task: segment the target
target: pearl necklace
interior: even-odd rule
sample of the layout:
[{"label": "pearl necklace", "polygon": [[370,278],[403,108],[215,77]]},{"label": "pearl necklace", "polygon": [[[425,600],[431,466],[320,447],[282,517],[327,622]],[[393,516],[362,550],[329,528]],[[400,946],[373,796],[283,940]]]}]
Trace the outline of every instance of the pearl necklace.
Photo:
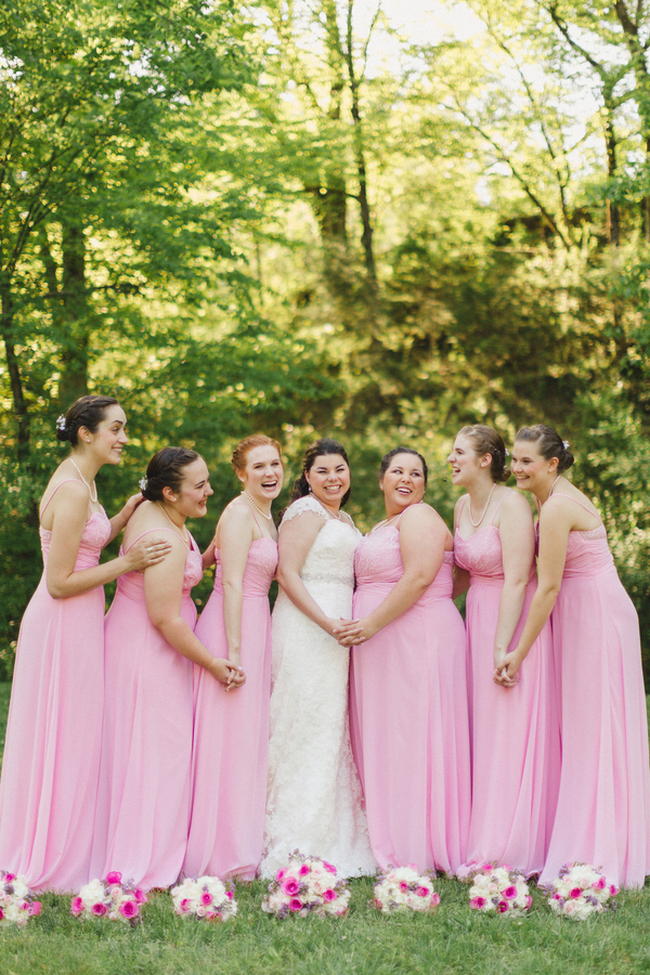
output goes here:
[{"label": "pearl necklace", "polygon": [[253,508],[263,517],[271,522],[273,516],[271,511],[266,512],[256,503],[252,497],[248,492],[244,490],[242,494]]},{"label": "pearl necklace", "polygon": [[98,503],[98,496],[96,484],[93,479],[92,486],[88,482],[83,475],[79,467],[71,455],[68,458],[76,470],[82,482],[88,490],[91,502]]},{"label": "pearl necklace", "polygon": [[471,495],[469,499],[468,510],[468,515],[471,525],[475,528],[480,526],[484,518],[491,500],[492,496],[497,485],[494,483],[489,493],[482,512],[477,522],[473,520],[471,509]]}]

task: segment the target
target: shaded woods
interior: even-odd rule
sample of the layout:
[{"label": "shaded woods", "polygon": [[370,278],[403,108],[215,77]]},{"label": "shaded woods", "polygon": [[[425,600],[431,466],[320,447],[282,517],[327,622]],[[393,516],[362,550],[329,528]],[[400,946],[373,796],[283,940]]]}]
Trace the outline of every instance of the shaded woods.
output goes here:
[{"label": "shaded woods", "polygon": [[650,546],[644,473],[649,469],[650,63],[650,18],[645,0],[586,3],[484,0],[434,6],[454,12],[463,32],[407,36],[392,25],[391,10],[365,0],[307,0],[240,5],[196,0],[17,0],[0,12],[0,394],[2,401],[0,528],[0,647],[10,647],[22,611],[40,573],[35,504],[57,456],[53,421],[64,406],[87,389],[118,395],[128,413],[131,446],[121,468],[101,476],[101,496],[110,511],[134,490],[147,457],[162,443],[196,444],[214,472],[215,499],[197,534],[206,542],[217,512],[237,488],[225,465],[233,439],[257,428],[282,439],[290,466],[314,433],[338,433],[349,447],[355,481],[351,509],[363,527],[379,516],[375,469],[382,450],[402,441],[422,448],[434,468],[429,498],[449,518],[454,497],[444,462],[452,437],[462,423],[485,420],[510,439],[519,424],[545,419],[573,444],[576,482],[600,504],[621,575],[648,629],[650,607],[645,572]]}]

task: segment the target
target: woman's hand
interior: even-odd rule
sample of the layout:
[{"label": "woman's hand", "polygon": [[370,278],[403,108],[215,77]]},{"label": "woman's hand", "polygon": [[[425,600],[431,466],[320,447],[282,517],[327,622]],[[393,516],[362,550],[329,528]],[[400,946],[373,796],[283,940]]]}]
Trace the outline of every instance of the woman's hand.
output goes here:
[{"label": "woman's hand", "polygon": [[518,681],[517,674],[525,656],[515,650],[505,654],[503,664],[501,668],[495,671],[494,678],[495,682],[505,687],[513,687]]},{"label": "woman's hand", "polygon": [[141,492],[139,492],[129,497],[120,512],[120,518],[123,519],[123,525],[126,526],[131,517],[139,505],[145,500]]},{"label": "woman's hand", "polygon": [[344,646],[349,646],[361,644],[375,635],[379,628],[372,623],[369,617],[366,618],[344,622],[337,629],[335,635],[339,643]]},{"label": "woman's hand", "polygon": [[146,569],[163,561],[171,550],[171,544],[165,540],[142,540],[131,547],[124,557],[128,566],[127,571],[141,571]]},{"label": "woman's hand", "polygon": [[214,678],[224,685],[227,692],[242,685],[246,679],[245,673],[240,667],[235,665],[230,661],[223,658],[213,658],[212,662],[209,668],[210,672]]}]

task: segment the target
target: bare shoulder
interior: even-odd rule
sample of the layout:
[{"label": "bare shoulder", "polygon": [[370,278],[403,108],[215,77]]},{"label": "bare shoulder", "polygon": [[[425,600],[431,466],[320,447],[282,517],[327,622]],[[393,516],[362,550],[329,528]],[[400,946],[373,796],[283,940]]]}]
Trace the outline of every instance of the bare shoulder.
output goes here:
[{"label": "bare shoulder", "polygon": [[503,486],[500,492],[501,496],[500,507],[500,511],[507,516],[510,515],[517,515],[521,516],[528,515],[532,520],[532,512],[529,504],[525,496],[517,489]]},{"label": "bare shoulder", "polygon": [[403,513],[399,520],[400,527],[409,528],[443,527],[447,529],[446,524],[438,512],[429,504],[423,502],[409,506]]}]

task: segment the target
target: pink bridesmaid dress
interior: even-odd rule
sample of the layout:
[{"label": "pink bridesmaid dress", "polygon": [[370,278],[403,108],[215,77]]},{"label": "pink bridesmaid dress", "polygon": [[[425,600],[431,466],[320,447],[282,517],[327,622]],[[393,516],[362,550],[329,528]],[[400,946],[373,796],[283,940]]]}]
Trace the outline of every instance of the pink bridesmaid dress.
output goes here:
[{"label": "pink bridesmaid dress", "polygon": [[553,881],[564,863],[574,861],[588,862],[603,870],[609,881],[626,888],[642,887],[650,868],[650,780],[647,720],[637,614],[619,579],[607,543],[604,525],[591,530],[570,532],[561,588],[551,617],[553,646],[560,686],[562,758],[558,803],[547,858],[539,883]]},{"label": "pink bridesmaid dress", "polygon": [[[166,888],[178,879],[185,852],[189,818],[193,707],[193,663],[169,645],[151,622],[147,612],[144,593],[144,572],[130,572],[119,577],[116,594],[105,621],[106,672],[106,698],[97,840],[93,860],[99,877],[114,869],[143,889]],[[181,608],[182,619],[193,629],[197,612],[189,592],[202,578],[202,560],[193,538],[186,559]],[[172,529],[155,528],[142,533],[131,544],[148,534]]]},{"label": "pink bridesmaid dress", "polygon": [[[550,625],[545,626],[533,645],[520,670],[518,683],[513,688],[504,688],[493,681],[493,649],[504,579],[500,536],[497,526],[488,523],[466,539],[456,530],[454,545],[455,562],[471,574],[466,606],[469,664],[470,721],[472,756],[472,805],[468,845],[468,865],[491,862],[517,869],[528,876],[540,873],[545,861],[555,809],[560,756],[559,723],[553,666]],[[528,586],[520,619],[510,645],[516,646],[536,585],[532,582]]]},{"label": "pink bridesmaid dress", "polygon": [[[90,859],[96,808],[104,696],[103,675],[104,645],[104,594],[102,586],[72,597],[54,599],[48,593],[44,573],[23,617],[18,641],[0,790],[0,868],[23,875],[31,888],[66,893],[75,891],[90,879]],[[93,511],[84,528],[74,570],[95,567],[112,530],[104,509]],[[40,527],[43,561],[46,566],[52,533]],[[46,508],[63,481],[56,486],[41,509]]]},{"label": "pink bridesmaid dress", "polygon": [[[268,591],[277,567],[277,543],[267,536],[253,541],[250,547],[244,575],[241,621],[241,665],[247,675],[243,687],[229,692],[203,669],[195,668],[196,693],[192,763],[192,795],[190,825],[183,874],[190,877],[209,875],[253,881],[262,853],[265,813],[271,670],[271,627]],[[223,610],[224,597],[221,562],[217,550],[214,589],[198,621],[195,632],[203,644],[217,657],[228,657]]]},{"label": "pink bridesmaid dress", "polygon": [[[463,621],[452,600],[452,552],[445,552],[443,564],[430,586],[411,608],[361,645],[352,648],[351,691],[351,730],[353,749],[363,787],[371,846],[380,867],[412,865],[421,870],[438,869],[452,874],[465,860],[470,807],[470,769],[466,678],[466,642]],[[403,574],[398,531],[394,525],[381,525],[362,540],[355,554],[356,589],[353,608],[354,618],[365,617],[385,598]]]}]

